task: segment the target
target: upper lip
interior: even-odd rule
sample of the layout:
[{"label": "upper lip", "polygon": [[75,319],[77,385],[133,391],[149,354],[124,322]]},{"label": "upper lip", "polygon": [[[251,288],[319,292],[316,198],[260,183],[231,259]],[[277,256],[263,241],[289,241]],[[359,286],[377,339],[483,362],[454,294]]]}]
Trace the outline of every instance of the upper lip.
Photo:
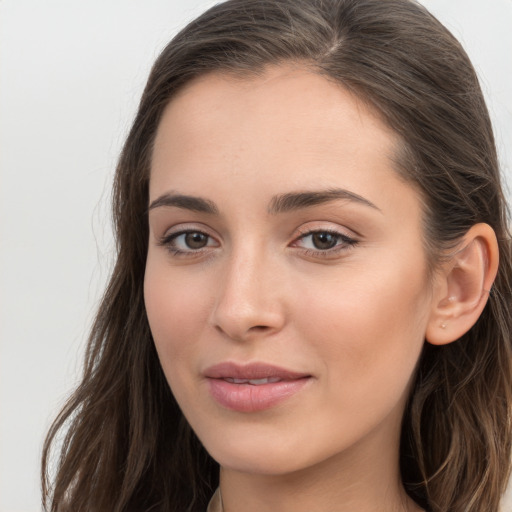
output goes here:
[{"label": "upper lip", "polygon": [[223,362],[207,368],[204,372],[204,376],[208,378],[221,379],[231,378],[240,379],[253,379],[278,378],[281,380],[293,380],[310,377],[310,374],[294,371],[271,364],[256,362],[245,364],[241,364],[233,362]]}]

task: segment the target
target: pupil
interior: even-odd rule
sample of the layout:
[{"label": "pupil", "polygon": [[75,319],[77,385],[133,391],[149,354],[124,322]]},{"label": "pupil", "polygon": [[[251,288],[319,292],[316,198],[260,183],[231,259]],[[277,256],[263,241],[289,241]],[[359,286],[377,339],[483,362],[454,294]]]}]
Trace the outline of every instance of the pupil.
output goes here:
[{"label": "pupil", "polygon": [[185,240],[188,247],[193,249],[197,249],[205,247],[207,243],[207,235],[200,233],[186,233]]},{"label": "pupil", "polygon": [[337,236],[326,232],[317,233],[313,234],[312,238],[314,246],[318,249],[329,249],[335,246],[337,241]]}]

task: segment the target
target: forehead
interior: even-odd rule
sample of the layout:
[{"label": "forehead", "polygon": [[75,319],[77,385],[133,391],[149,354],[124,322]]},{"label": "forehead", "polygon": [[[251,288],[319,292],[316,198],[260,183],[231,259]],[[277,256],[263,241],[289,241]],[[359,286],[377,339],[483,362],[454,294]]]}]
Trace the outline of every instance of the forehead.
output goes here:
[{"label": "forehead", "polygon": [[[153,169],[161,164],[161,159],[176,159],[186,151],[188,156],[209,154],[216,159],[237,149],[240,156],[243,149],[265,150],[265,155],[276,157],[276,150],[283,157],[292,158],[291,150],[301,148],[300,153],[316,154],[337,153],[337,149],[345,151],[345,156],[354,155],[364,148],[392,161],[399,137],[357,97],[336,83],[306,68],[292,65],[269,65],[259,76],[241,77],[219,72],[213,72],[195,79],[181,90],[166,107],[158,129],[154,147]],[[231,151],[223,153],[230,146]]]},{"label": "forehead", "polygon": [[[317,130],[319,136],[335,135],[341,119],[351,126],[351,131],[355,137],[360,129],[366,130],[378,142],[387,145],[398,137],[368,105],[341,85],[307,67],[291,63],[289,64],[269,65],[257,74],[244,75],[222,72],[211,72],[194,79],[179,91],[166,107],[159,132],[166,126],[166,119],[172,117],[174,123],[179,121],[181,130],[199,130],[202,124],[207,129],[213,123],[217,125],[223,121],[239,129],[246,127],[254,130],[253,120],[269,125],[281,122],[291,135],[294,128],[306,128]],[[351,135],[346,131],[345,136]]]},{"label": "forehead", "polygon": [[279,65],[268,67],[261,75],[241,78],[221,73],[211,73],[194,80],[180,91],[166,107],[155,138],[150,181],[150,199],[174,189],[186,194],[203,195],[207,192],[225,193],[224,189],[235,190],[239,202],[231,195],[229,200],[233,207],[248,208],[247,198],[258,197],[266,201],[272,196],[292,191],[325,188],[344,188],[386,208],[386,203],[394,202],[400,189],[408,192],[408,199],[416,209],[419,203],[418,196],[399,176],[395,169],[395,159],[400,138],[356,96],[338,84],[306,68]]}]

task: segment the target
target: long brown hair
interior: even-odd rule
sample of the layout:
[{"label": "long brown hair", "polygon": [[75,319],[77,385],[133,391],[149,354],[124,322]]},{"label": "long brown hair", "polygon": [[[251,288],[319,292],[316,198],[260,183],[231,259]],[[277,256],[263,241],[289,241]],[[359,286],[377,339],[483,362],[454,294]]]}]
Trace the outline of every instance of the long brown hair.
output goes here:
[{"label": "long brown hair", "polygon": [[[292,61],[304,64],[351,91],[368,104],[402,139],[396,159],[397,171],[420,191],[424,204],[425,248],[433,269],[442,251],[456,242],[474,223],[485,222],[492,226],[499,240],[500,266],[489,300],[477,324],[458,341],[442,347],[425,344],[403,423],[400,452],[402,479],[406,490],[420,505],[435,512],[496,512],[510,471],[512,379],[511,360],[512,259],[506,208],[491,125],[476,75],[459,42],[431,15],[413,0],[230,0],[208,10],[179,33],[162,52],[152,70],[135,119],[120,158],[114,183],[113,206],[118,258],[90,335],[82,381],[48,432],[43,454],[43,489],[45,509],[53,512],[202,511],[218,482],[218,465],[210,458],[182,416],[162,373],[148,325],[143,298],[143,281],[148,239],[148,187],[152,145],[163,109],[176,93],[195,77],[214,71],[248,75],[261,72],[266,64]],[[65,433],[53,477],[48,476],[52,449],[61,432]]]}]

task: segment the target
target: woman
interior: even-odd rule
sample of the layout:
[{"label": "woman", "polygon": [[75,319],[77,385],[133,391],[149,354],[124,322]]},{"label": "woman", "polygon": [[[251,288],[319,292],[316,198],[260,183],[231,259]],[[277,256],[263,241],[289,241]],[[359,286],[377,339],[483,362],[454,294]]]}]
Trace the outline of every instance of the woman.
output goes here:
[{"label": "woman", "polygon": [[[82,382],[50,431],[43,454],[44,490],[48,510],[170,511],[359,510],[497,511],[510,469],[511,339],[511,253],[505,206],[491,126],[475,73],[458,42],[424,8],[408,0],[231,0],[210,9],[175,37],[155,63],[119,163],[113,193],[119,257],[92,331]],[[68,428],[53,488],[45,475],[51,446],[62,427]]]}]

